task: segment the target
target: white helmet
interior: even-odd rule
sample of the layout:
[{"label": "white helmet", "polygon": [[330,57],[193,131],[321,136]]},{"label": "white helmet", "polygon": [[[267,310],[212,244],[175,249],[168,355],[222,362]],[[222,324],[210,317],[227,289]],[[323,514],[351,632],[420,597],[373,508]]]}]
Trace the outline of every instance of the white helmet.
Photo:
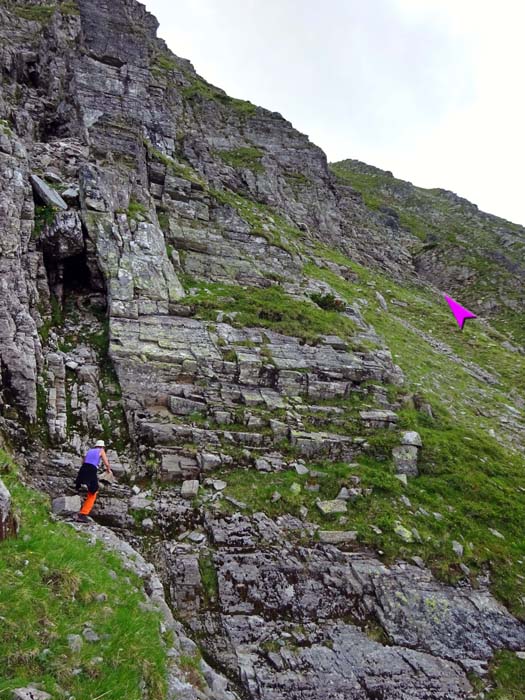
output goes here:
[{"label": "white helmet", "polygon": [[105,443],[104,440],[98,440],[95,445],[95,447],[100,447],[104,448],[105,447]]}]

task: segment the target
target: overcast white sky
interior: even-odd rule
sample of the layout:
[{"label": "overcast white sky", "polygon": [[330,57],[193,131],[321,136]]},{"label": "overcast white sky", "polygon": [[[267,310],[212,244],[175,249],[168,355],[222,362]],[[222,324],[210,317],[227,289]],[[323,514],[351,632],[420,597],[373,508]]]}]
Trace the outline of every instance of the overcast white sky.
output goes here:
[{"label": "overcast white sky", "polygon": [[235,97],[243,98],[282,114],[326,152],[330,161],[351,157],[392,171],[397,176],[424,187],[444,187],[470,199],[484,210],[525,225],[525,138],[525,65],[524,50],[525,4],[524,0],[300,0],[144,0],[147,7],[160,21],[159,33],[177,55],[190,59],[200,74]]}]

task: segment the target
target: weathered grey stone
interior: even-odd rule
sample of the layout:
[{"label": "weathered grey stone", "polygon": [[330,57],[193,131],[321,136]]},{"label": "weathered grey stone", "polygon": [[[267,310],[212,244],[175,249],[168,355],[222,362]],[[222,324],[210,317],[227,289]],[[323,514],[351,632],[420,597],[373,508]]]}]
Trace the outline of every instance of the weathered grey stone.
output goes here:
[{"label": "weathered grey stone", "polygon": [[418,432],[413,431],[409,431],[403,433],[401,437],[401,445],[412,445],[418,447],[422,447],[422,441],[420,436]]},{"label": "weathered grey stone", "polygon": [[15,534],[16,528],[12,511],[12,507],[11,496],[9,491],[1,479],[0,480],[0,541],[1,541],[11,535]]},{"label": "weathered grey stone", "polygon": [[454,552],[458,557],[462,557],[464,549],[462,544],[454,540],[452,542],[452,548]]},{"label": "weathered grey stone", "polygon": [[309,473],[309,469],[303,464],[299,463],[294,464],[295,470],[298,475],[305,475]]},{"label": "weathered grey stone", "polygon": [[83,644],[83,640],[81,636],[77,634],[69,634],[67,638],[69,648],[71,649],[73,653],[78,653],[81,651]]},{"label": "weathered grey stone", "polygon": [[400,445],[402,446],[396,447],[392,450],[392,454],[397,472],[400,474],[404,474],[408,476],[417,476],[419,472],[417,464],[418,460],[418,447],[411,445]]},{"label": "weathered grey stone", "polygon": [[341,544],[356,541],[358,532],[354,531],[325,531],[319,530],[319,540],[324,543],[333,544]]},{"label": "weathered grey stone", "polygon": [[170,410],[176,415],[188,415],[196,411],[200,412],[206,409],[206,406],[201,402],[195,401],[177,396],[170,396],[169,402]]},{"label": "weathered grey stone", "polygon": [[58,192],[51,187],[43,180],[38,176],[33,174],[29,177],[34,190],[36,193],[46,205],[52,206],[64,211],[68,208],[66,203],[62,198]]},{"label": "weathered grey stone", "polygon": [[318,501],[316,505],[320,511],[324,514],[330,514],[343,513],[347,512],[347,505],[345,501],[336,499],[331,501]]},{"label": "weathered grey stone", "polygon": [[85,246],[80,217],[76,211],[65,211],[57,213],[51,225],[47,226],[41,234],[41,239],[43,247],[48,255],[52,255],[55,260],[64,260],[70,257],[80,255],[84,253]]},{"label": "weathered grey stone", "polygon": [[397,415],[391,411],[385,410],[371,410],[369,411],[360,411],[359,414],[363,422],[367,427],[376,428],[385,428],[383,427],[392,428],[397,422]]},{"label": "weathered grey stone", "polygon": [[183,498],[190,499],[194,498],[198,495],[199,489],[199,480],[187,480],[183,482],[181,489],[181,495]]},{"label": "weathered grey stone", "polygon": [[394,528],[394,532],[404,541],[408,543],[413,542],[414,536],[412,532],[402,525],[398,523]]},{"label": "weathered grey stone", "polygon": [[[112,405],[102,407],[99,396],[100,374],[94,353],[64,377],[62,346],[81,331],[66,312],[65,327],[48,330],[50,290],[75,302],[82,326],[93,317],[89,307],[93,289],[67,294],[76,263],[89,269],[76,280],[96,289],[108,306],[110,353],[122,390],[122,402],[133,446],[133,474],[180,483],[218,465],[279,471],[289,461],[269,454],[287,440],[305,457],[349,461],[366,448],[367,432],[396,425],[387,384],[401,385],[404,377],[387,350],[353,351],[358,344],[379,346],[383,341],[364,320],[360,306],[389,308],[381,292],[344,265],[323,258],[318,242],[398,280],[414,275],[415,238],[400,224],[397,204],[414,195],[413,187],[380,174],[395,205],[371,212],[354,189],[334,180],[320,151],[277,114],[240,104],[212,88],[202,96],[192,64],[171,55],[155,35],[156,21],[134,0],[104,3],[79,0],[79,15],[66,15],[60,5],[42,31],[16,14],[8,3],[0,7],[3,81],[0,105],[11,127],[0,124],[0,367],[0,431],[16,431],[37,419],[37,383],[52,441],[83,451],[83,435],[100,434],[102,420],[112,420]],[[520,626],[486,594],[441,586],[420,569],[403,564],[387,567],[371,557],[313,544],[315,529],[303,507],[298,518],[238,517],[220,526],[210,520],[222,497],[208,493],[209,504],[197,511],[170,486],[152,499],[133,500],[123,482],[104,486],[94,514],[141,537],[127,511],[150,502],[161,543],[152,553],[180,613],[199,637],[208,657],[237,682],[242,695],[253,700],[315,700],[330,695],[336,698],[462,699],[471,693],[464,670],[487,662],[495,648],[524,648]],[[270,329],[239,328],[239,313],[224,311],[214,323],[201,320],[198,305],[180,286],[178,271],[200,280],[195,299],[205,298],[204,281],[260,289],[276,283],[294,300],[334,293],[329,284],[303,274],[311,262],[335,276],[369,288],[340,314],[358,329],[353,341],[328,334],[312,344]],[[177,657],[195,651],[184,630],[165,614],[176,633],[168,686],[173,698],[233,700],[228,682],[202,662],[198,690],[176,664]],[[44,231],[46,266],[39,241],[31,237],[34,214],[29,171],[44,172],[74,190],[64,195],[71,207]],[[341,399],[356,393],[385,410],[362,412],[363,436],[328,433],[345,412],[312,410],[311,401]],[[464,270],[442,255],[440,245],[418,252],[419,285],[424,289],[424,277],[463,284]],[[521,231],[497,223],[514,304],[520,299],[523,275],[512,254],[524,241]],[[219,581],[218,598],[211,611],[200,578],[198,552],[204,546],[202,527],[210,538]],[[473,367],[414,326],[409,331],[483,381],[481,391],[498,377]],[[234,167],[217,153],[250,147],[261,150],[261,168]],[[165,613],[162,588],[140,556],[128,561],[156,592]],[[371,641],[363,630],[371,617],[386,631],[391,647]],[[74,477],[73,469],[42,477],[36,468],[38,481],[55,496],[57,479]],[[494,439],[520,434],[520,417],[511,413]],[[476,227],[490,226],[490,218],[470,208],[464,215]],[[223,430],[245,407],[243,432]],[[73,381],[70,406],[80,425],[69,425],[66,387]],[[463,204],[449,192],[446,207],[461,210]],[[207,422],[187,419],[194,410],[208,414]],[[266,204],[247,215],[250,199]],[[124,442],[128,431],[114,425],[115,436]],[[423,213],[439,222],[440,210]],[[347,482],[357,497],[360,484]],[[101,542],[113,534],[100,530]]]},{"label": "weathered grey stone", "polygon": [[81,505],[81,500],[79,495],[75,495],[73,496],[65,496],[59,497],[53,500],[52,505],[53,513],[58,514],[62,514],[76,512],[80,511]]},{"label": "weathered grey stone", "polygon": [[92,643],[96,643],[100,641],[100,637],[91,627],[87,627],[83,630],[82,635],[85,640]]},{"label": "weathered grey stone", "polygon": [[12,700],[52,700],[52,696],[48,693],[44,691],[31,687],[27,687],[23,688],[20,688],[13,690],[11,696]]},{"label": "weathered grey stone", "polygon": [[409,485],[408,484],[407,475],[403,473],[404,474],[396,474],[395,477],[405,486]]}]

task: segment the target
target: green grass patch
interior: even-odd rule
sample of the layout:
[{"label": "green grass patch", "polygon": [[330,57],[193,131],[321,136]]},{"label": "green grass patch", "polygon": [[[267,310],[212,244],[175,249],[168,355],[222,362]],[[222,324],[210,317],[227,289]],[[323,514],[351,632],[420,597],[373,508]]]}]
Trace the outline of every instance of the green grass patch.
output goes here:
[{"label": "green grass patch", "polygon": [[[438,257],[441,268],[451,270],[448,292],[453,295],[461,293],[463,304],[476,308],[480,300],[501,301],[491,315],[494,324],[502,331],[510,334],[520,344],[525,344],[525,318],[520,300],[523,299],[524,287],[521,281],[524,277],[523,254],[525,243],[525,229],[497,217],[483,214],[472,204],[444,190],[419,188],[396,178],[391,174],[351,160],[329,165],[332,171],[340,181],[351,186],[360,193],[366,206],[372,210],[392,210],[397,213],[400,225],[422,242],[413,246],[413,253],[417,258],[432,249]],[[453,271],[460,268],[469,272],[467,280],[460,283]]]},{"label": "green grass patch", "polygon": [[249,169],[255,172],[264,172],[264,168],[261,162],[261,160],[264,154],[262,150],[254,147],[241,147],[236,149],[216,151],[216,154],[227,164],[237,169]]},{"label": "green grass patch", "polygon": [[148,219],[148,211],[147,207],[135,199],[131,198],[126,212],[129,219],[136,219],[141,218]]},{"label": "green grass patch", "polygon": [[495,687],[484,696],[489,700],[522,700],[525,696],[525,660],[517,658],[514,653],[506,651],[501,651],[496,653],[491,663],[489,676],[492,683]]},{"label": "green grass patch", "polygon": [[[139,607],[143,599],[139,579],[124,568],[118,556],[105,550],[100,544],[90,545],[87,538],[63,523],[50,520],[47,500],[39,494],[23,486],[10,459],[0,451],[0,472],[21,515],[20,536],[0,543],[0,614],[2,618],[0,629],[0,693],[7,696],[10,689],[38,682],[54,697],[59,697],[59,686],[78,700],[88,700],[109,693],[109,697],[125,697],[131,700],[142,700],[141,682],[145,683],[149,697],[164,697],[166,690],[166,650],[159,630],[160,616]],[[99,642],[84,642],[80,652],[73,651],[68,644],[68,634],[82,634],[85,622],[89,622],[100,638]],[[107,601],[96,601],[96,595],[106,593]],[[79,675],[73,675],[73,669],[80,669]]]},{"label": "green grass patch", "polygon": [[161,53],[156,55],[153,61],[151,68],[153,73],[157,75],[162,75],[167,73],[171,73],[177,69],[177,63],[174,57],[169,54],[165,53]]},{"label": "green grass patch", "polygon": [[200,77],[192,76],[190,85],[182,89],[182,93],[185,98],[192,101],[200,99],[216,102],[232,109],[241,116],[251,116],[255,114],[257,107],[250,102],[234,98],[229,96],[221,90],[215,87]]},{"label": "green grass patch", "polygon": [[298,251],[298,244],[303,235],[298,229],[289,223],[281,216],[265,205],[242,196],[228,190],[212,190],[210,193],[219,203],[233,207],[251,228],[253,233],[264,238],[271,244],[293,254]]},{"label": "green grass patch", "polygon": [[76,0],[66,0],[65,2],[61,2],[59,6],[61,13],[66,16],[76,16],[80,14],[80,13]]},{"label": "green grass patch", "polygon": [[13,132],[7,119],[0,119],[0,133],[1,133],[7,136],[11,136]]},{"label": "green grass patch", "polygon": [[199,560],[199,568],[201,577],[201,581],[207,603],[210,604],[214,604],[218,599],[218,579],[212,553],[201,553]]},{"label": "green grass patch", "polygon": [[[419,478],[411,480],[405,492],[414,508],[408,509],[398,502],[387,503],[375,491],[370,499],[357,502],[354,508],[355,516],[365,508],[363,523],[375,524],[385,531],[378,536],[356,523],[364,542],[384,551],[388,558],[418,553],[444,580],[453,581],[463,575],[459,568],[460,560],[471,569],[473,580],[484,570],[490,569],[493,593],[519,617],[525,618],[524,596],[525,589],[520,561],[525,559],[525,543],[521,534],[525,505],[519,495],[525,486],[525,464],[522,453],[513,449],[511,439],[497,440],[506,429],[499,417],[510,415],[507,408],[512,392],[524,392],[525,358],[501,347],[503,336],[489,326],[474,321],[460,333],[444,300],[423,287],[407,284],[403,286],[388,278],[356,264],[339,253],[319,247],[317,254],[345,266],[357,275],[357,281],[349,281],[322,267],[307,264],[306,273],[327,283],[349,303],[364,298],[363,315],[386,341],[407,379],[406,392],[420,395],[433,407],[434,420],[408,407],[400,411],[400,429],[418,430],[423,440]],[[416,527],[422,541],[406,545],[392,532],[396,519],[409,529]],[[370,436],[373,459],[389,459],[391,447]],[[498,381],[492,385],[473,377],[469,370],[476,365],[495,375]],[[448,345],[460,360],[455,360],[431,345],[438,340]],[[465,551],[462,561],[453,552],[451,543],[454,539],[462,543]],[[375,296],[377,290],[387,299],[388,312],[382,311]],[[490,533],[489,527],[502,533],[504,540]],[[439,512],[444,517],[436,521],[432,512]],[[431,515],[416,514],[420,507]],[[394,300],[407,306],[395,306]]]},{"label": "green grass patch", "polygon": [[41,205],[35,207],[35,215],[33,233],[33,238],[38,238],[46,226],[51,226],[55,218],[57,211],[52,205]]},{"label": "green grass patch", "polygon": [[21,5],[11,8],[14,13],[19,17],[27,20],[41,22],[39,23],[47,24],[50,20],[52,16],[57,9],[57,5],[33,5],[27,4],[25,5]]},{"label": "green grass patch", "polygon": [[147,150],[149,158],[158,162],[163,163],[171,174],[199,185],[203,187],[207,186],[205,182],[195,170],[187,163],[180,162],[158,150],[146,139],[144,139],[144,145]]},{"label": "green grass patch", "polygon": [[248,326],[266,328],[300,338],[305,342],[316,343],[321,335],[337,333],[342,337],[351,339],[355,331],[355,327],[352,321],[336,311],[327,311],[310,302],[293,299],[280,286],[273,286],[266,288],[246,288],[238,286],[198,282],[186,282],[186,286],[198,290],[195,294],[188,296],[188,302],[195,306],[198,317],[208,320],[215,320],[219,310],[236,313],[232,323],[236,327]]},{"label": "green grass patch", "polygon": [[313,184],[309,177],[299,172],[290,172],[283,175],[288,184],[294,189],[299,189],[306,186]]}]

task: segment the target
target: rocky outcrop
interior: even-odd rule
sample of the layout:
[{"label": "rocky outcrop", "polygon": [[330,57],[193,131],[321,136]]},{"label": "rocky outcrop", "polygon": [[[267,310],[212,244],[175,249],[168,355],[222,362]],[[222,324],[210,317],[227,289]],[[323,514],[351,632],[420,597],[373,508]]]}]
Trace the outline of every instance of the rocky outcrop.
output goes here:
[{"label": "rocky outcrop", "polygon": [[12,505],[11,494],[1,479],[0,480],[0,541],[5,539],[17,533],[17,521],[13,512]]},{"label": "rocky outcrop", "polygon": [[[525,626],[519,623],[484,590],[456,589],[437,582],[429,572],[403,562],[389,568],[369,554],[341,551],[330,545],[298,545],[296,537],[304,534],[303,524],[289,517],[274,522],[261,513],[251,518],[240,516],[211,518],[205,523],[211,554],[201,548],[194,552],[189,544],[166,543],[159,547],[157,557],[166,576],[175,608],[213,656],[256,698],[333,698],[398,697],[469,698],[471,690],[467,674],[473,671],[484,673],[495,648],[521,649],[525,644]],[[218,580],[214,599],[199,571],[204,557],[210,556]]]}]

